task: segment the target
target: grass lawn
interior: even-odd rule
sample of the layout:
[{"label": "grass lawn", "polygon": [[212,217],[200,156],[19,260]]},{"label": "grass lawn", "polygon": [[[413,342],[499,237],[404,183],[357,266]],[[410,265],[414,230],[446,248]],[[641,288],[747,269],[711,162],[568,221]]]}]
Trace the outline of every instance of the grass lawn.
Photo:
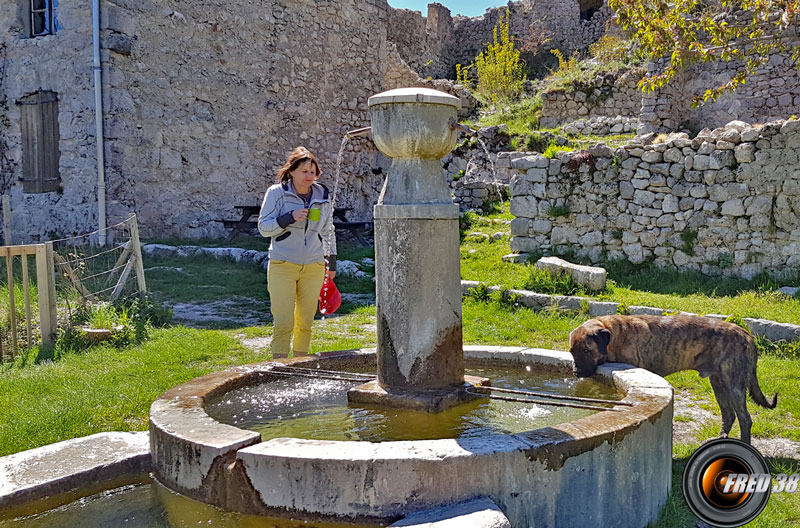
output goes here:
[{"label": "grass lawn", "polygon": [[[269,359],[269,351],[262,346],[252,350],[242,342],[271,337],[272,325],[244,326],[240,324],[223,329],[174,327],[152,330],[148,341],[123,347],[97,346],[81,352],[61,350],[47,356],[34,351],[17,361],[0,366],[0,456],[58,441],[103,431],[146,430],[150,403],[165,390],[199,375],[230,366]],[[730,313],[800,323],[800,301],[774,292],[775,284],[693,277],[655,269],[608,268],[615,285],[597,297],[625,302],[707,313]],[[164,302],[216,302],[236,296],[261,302],[254,309],[266,310],[265,272],[258,266],[195,257],[191,258],[146,259],[149,286]],[[501,300],[496,294],[484,300],[467,297],[463,303],[464,341],[469,344],[507,344],[566,350],[568,332],[587,319],[588,315],[547,310],[538,313]],[[800,440],[800,397],[794,389],[800,380],[800,358],[766,354],[759,360],[759,379],[766,396],[781,392],[777,410],[765,410],[751,403],[754,437]],[[683,501],[680,481],[686,461],[702,441],[717,436],[720,415],[708,382],[691,371],[668,377],[676,390],[685,391],[713,413],[713,419],[703,424],[696,442],[673,446],[673,490],[656,527],[695,527],[696,520]],[[375,307],[349,303],[334,316],[315,321],[313,352],[375,346]],[[461,248],[462,278],[518,288],[530,282],[531,266],[502,263],[499,258],[510,251],[507,237],[494,242],[463,241]],[[751,526],[768,528],[779,525],[800,526],[800,492],[773,496],[764,513]],[[484,217],[473,215],[463,231],[488,233],[507,232],[508,212]],[[374,291],[372,280],[338,278],[337,283],[344,293],[368,293]],[[799,460],[768,459],[776,473],[800,472]],[[340,258],[360,262],[373,254],[370,249],[341,248]]]}]

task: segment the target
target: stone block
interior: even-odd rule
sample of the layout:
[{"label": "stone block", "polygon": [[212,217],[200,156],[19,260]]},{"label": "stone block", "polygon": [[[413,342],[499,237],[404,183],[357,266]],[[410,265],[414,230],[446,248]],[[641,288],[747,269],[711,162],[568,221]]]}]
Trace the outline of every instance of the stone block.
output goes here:
[{"label": "stone block", "polygon": [[738,145],[735,149],[734,153],[735,159],[738,163],[747,163],[755,161],[755,145],[752,143],[743,143]]},{"label": "stone block", "polygon": [[515,159],[511,161],[511,168],[519,170],[527,170],[533,168],[547,168],[549,165],[549,159],[541,155],[534,155],[530,156],[527,156]]},{"label": "stone block", "polygon": [[605,289],[606,285],[606,270],[602,268],[589,266],[582,266],[577,264],[573,264],[557,257],[542,257],[536,264],[537,268],[547,270],[550,274],[555,276],[565,274],[570,275],[575,282],[597,291]]},{"label": "stone block", "polygon": [[511,528],[510,522],[500,509],[491,499],[484,497],[460,503],[414,513],[390,525],[390,528],[446,528],[467,527],[476,528]]}]

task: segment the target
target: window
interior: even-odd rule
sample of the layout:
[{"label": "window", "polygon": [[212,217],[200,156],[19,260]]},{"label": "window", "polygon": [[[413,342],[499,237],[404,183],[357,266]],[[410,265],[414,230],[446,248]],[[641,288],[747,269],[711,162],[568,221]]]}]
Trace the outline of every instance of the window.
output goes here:
[{"label": "window", "polygon": [[57,0],[29,0],[30,4],[30,36],[35,37],[55,34],[58,25],[56,19],[56,14]]},{"label": "window", "polygon": [[39,91],[19,99],[16,104],[20,107],[22,144],[22,169],[23,193],[37,193],[52,192],[58,190],[60,186],[59,165],[59,154],[58,101],[56,92],[48,91]]}]

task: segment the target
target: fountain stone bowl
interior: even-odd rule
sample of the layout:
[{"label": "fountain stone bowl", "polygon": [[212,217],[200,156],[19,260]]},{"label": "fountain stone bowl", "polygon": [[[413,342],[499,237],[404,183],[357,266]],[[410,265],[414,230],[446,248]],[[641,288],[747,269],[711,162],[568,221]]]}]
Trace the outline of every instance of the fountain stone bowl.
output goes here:
[{"label": "fountain stone bowl", "polygon": [[402,88],[381,93],[369,98],[368,102],[372,118],[372,133],[374,142],[381,152],[392,158],[416,158],[439,159],[446,155],[455,147],[457,140],[457,132],[452,126],[461,103],[459,99],[446,93],[424,88]]},{"label": "fountain stone bowl", "polygon": [[[190,497],[231,511],[317,521],[343,521],[385,525],[415,512],[486,496],[496,503],[515,528],[534,526],[568,526],[573,528],[605,526],[640,528],[657,519],[671,488],[673,390],[663,378],[630,365],[610,364],[600,366],[595,377],[625,394],[621,402],[631,405],[593,414],[574,421],[515,434],[498,434],[476,438],[373,442],[274,438],[263,442],[259,434],[215,421],[205,412],[204,404],[236,388],[280,379],[269,373],[274,367],[289,364],[310,368],[348,370],[375,364],[375,349],[326,353],[315,359],[292,359],[232,368],[197,378],[168,391],[153,403],[150,416],[150,441],[154,477],[169,488]],[[550,372],[555,376],[570,376],[574,365],[570,353],[518,347],[482,346],[464,346],[465,359],[474,364],[525,367]]]},{"label": "fountain stone bowl", "polygon": [[457,121],[457,113],[461,105],[460,99],[440,91],[424,88],[401,88],[374,95],[368,101],[371,117],[373,141],[382,153],[393,160],[384,189],[377,204],[452,204],[449,188],[443,178],[440,159],[449,153],[457,143],[457,132],[453,126]]}]

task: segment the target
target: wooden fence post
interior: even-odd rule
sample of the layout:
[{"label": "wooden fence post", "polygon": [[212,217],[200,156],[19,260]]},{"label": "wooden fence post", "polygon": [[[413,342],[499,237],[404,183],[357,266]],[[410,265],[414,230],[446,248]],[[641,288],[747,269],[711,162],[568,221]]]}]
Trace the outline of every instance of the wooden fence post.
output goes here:
[{"label": "wooden fence post", "polygon": [[17,343],[16,313],[13,270],[13,256],[10,245],[3,248],[5,254],[7,275],[8,284],[9,300],[10,335],[11,336],[10,349],[10,353],[12,358],[16,355]]},{"label": "wooden fence post", "polygon": [[2,211],[3,215],[4,235],[4,245],[8,246],[12,245],[11,220],[11,214],[10,199],[9,195],[5,194],[2,197]]},{"label": "wooden fence post", "polygon": [[41,335],[43,348],[49,349],[54,346],[57,329],[57,312],[54,271],[55,272],[52,241],[36,245],[36,263]]},{"label": "wooden fence post", "polygon": [[131,213],[129,216],[131,237],[135,259],[135,263],[138,287],[141,294],[145,294],[147,291],[143,263],[140,242],[137,222],[135,213]]}]

